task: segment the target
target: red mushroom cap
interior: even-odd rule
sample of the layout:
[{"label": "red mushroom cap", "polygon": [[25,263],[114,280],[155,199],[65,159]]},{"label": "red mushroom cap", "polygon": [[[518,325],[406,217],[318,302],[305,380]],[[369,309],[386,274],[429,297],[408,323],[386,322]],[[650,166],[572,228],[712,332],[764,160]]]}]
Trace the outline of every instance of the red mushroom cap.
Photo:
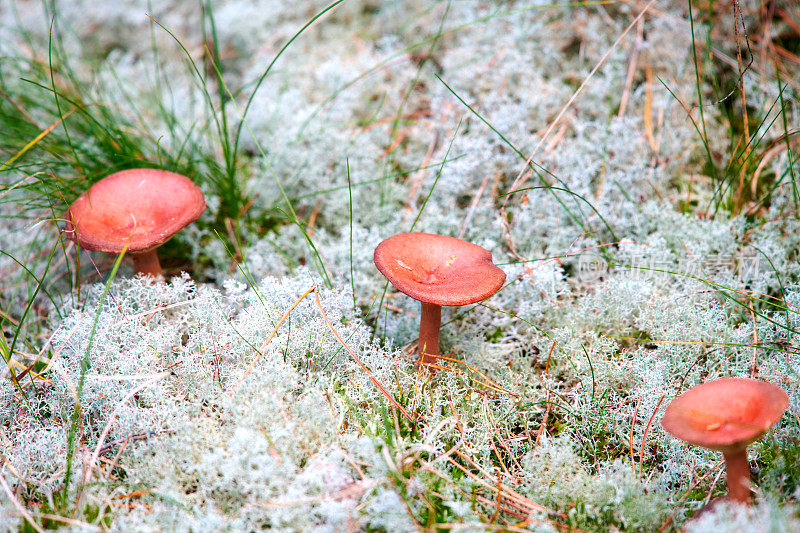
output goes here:
[{"label": "red mushroom cap", "polygon": [[667,408],[661,422],[662,427],[675,437],[687,442],[707,448],[729,453],[741,450],[767,432],[781,417],[788,404],[788,396],[783,389],[770,383],[746,378],[722,378],[696,386],[674,399]]},{"label": "red mushroom cap", "polygon": [[142,252],[161,245],[181,229],[198,218],[206,208],[203,192],[189,178],[173,172],[154,169],[131,169],[114,173],[97,182],[73,202],[66,215],[67,221],[65,230],[70,238],[87,250],[120,253],[127,243],[129,252]]},{"label": "red mushroom cap", "polygon": [[406,233],[393,236],[381,242],[376,248],[374,254],[374,264],[398,290],[419,301],[439,305],[454,306],[470,304],[483,300],[497,292],[502,286],[506,277],[505,273],[492,262],[491,253],[478,245],[451,237],[425,233]]}]

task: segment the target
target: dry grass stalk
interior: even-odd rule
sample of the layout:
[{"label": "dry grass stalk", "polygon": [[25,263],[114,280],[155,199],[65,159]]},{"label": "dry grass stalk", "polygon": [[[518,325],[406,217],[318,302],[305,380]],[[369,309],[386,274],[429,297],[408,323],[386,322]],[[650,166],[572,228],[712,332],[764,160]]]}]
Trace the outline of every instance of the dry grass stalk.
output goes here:
[{"label": "dry grass stalk", "polygon": [[256,357],[247,368],[245,372],[242,376],[231,388],[227,393],[231,396],[239,385],[253,370],[263,354],[265,349],[270,343],[283,323],[307,296],[316,290],[316,286],[312,286],[296,300],[293,304],[281,317],[266,340],[260,348]]},{"label": "dry grass stalk", "polygon": [[112,425],[116,418],[119,411],[123,405],[139,392],[145,389],[159,381],[169,376],[173,375],[173,371],[165,371],[156,375],[141,385],[131,390],[119,403],[111,414],[98,440],[97,444],[89,462],[89,465],[83,480],[84,484],[88,484],[91,479],[92,472],[100,454],[101,449],[110,430]]},{"label": "dry grass stalk", "polygon": [[[485,380],[485,383],[470,377],[474,381],[494,391],[511,395],[518,398],[520,395],[512,391],[501,386],[492,380],[487,376],[466,362],[439,354],[435,358],[451,362],[455,362],[464,366],[472,372],[478,375]],[[430,363],[423,363],[426,367],[462,374],[458,370]]]},{"label": "dry grass stalk", "polygon": [[2,475],[2,471],[0,471],[0,484],[6,493],[9,499],[16,508],[29,524],[39,533],[44,533],[44,530],[35,522],[30,514],[15,496]]},{"label": "dry grass stalk", "polygon": [[396,408],[411,422],[413,419],[403,406],[383,387],[374,375],[346,343],[339,334],[329,320],[322,305],[317,287],[313,286],[313,291],[315,295],[315,300],[323,319],[330,330],[340,343],[356,362],[367,374],[370,379]]},{"label": "dry grass stalk", "polygon": [[640,19],[637,23],[637,32],[635,41],[631,52],[631,56],[626,74],[626,78],[624,87],[617,116],[623,117],[626,109],[634,76],[637,69],[639,53],[643,43],[644,29],[644,19]]},{"label": "dry grass stalk", "polygon": [[[548,128],[540,139],[512,184],[508,191],[513,191],[519,189],[529,178],[532,173],[532,162],[534,157],[545,140],[564,114],[567,111],[589,81],[629,32],[644,16],[655,1],[656,0],[650,0],[637,16],[633,20],[601,58],[555,117]],[[507,203],[510,196],[506,196],[502,204],[503,209]]]}]

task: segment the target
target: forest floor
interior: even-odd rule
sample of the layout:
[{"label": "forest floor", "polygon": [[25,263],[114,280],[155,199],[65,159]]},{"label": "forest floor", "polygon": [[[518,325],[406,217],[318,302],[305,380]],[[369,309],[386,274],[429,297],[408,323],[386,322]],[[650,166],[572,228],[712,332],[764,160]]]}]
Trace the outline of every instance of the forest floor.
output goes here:
[{"label": "forest floor", "polygon": [[[359,531],[484,530],[523,531],[800,531],[800,38],[800,6],[794,0],[725,2],[654,0],[566,2],[465,0],[425,2],[416,0],[127,2],[0,0],[0,356],[0,530],[229,531]],[[135,275],[128,257],[81,250],[64,231],[68,206],[92,184],[113,172],[138,166],[184,173],[202,188],[208,208],[158,251],[167,281]],[[388,236],[413,231],[458,237],[487,249],[506,278],[500,291],[479,303],[443,308],[437,369],[417,365],[420,304],[390,285],[373,263],[374,248]],[[659,424],[672,399],[700,383],[727,377],[751,378],[776,384],[789,395],[789,405],[774,427],[748,448],[752,506],[728,503],[723,453],[681,442]]]}]

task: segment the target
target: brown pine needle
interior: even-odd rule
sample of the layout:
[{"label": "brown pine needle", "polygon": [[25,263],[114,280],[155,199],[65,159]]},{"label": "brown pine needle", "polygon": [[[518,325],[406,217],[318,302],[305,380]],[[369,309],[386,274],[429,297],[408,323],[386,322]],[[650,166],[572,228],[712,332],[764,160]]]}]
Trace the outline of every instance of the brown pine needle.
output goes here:
[{"label": "brown pine needle", "polygon": [[644,451],[646,443],[647,436],[650,428],[655,417],[666,395],[662,395],[648,422],[643,435],[640,448],[639,472],[639,476],[641,476],[643,468],[644,456]]},{"label": "brown pine needle", "polygon": [[369,378],[381,392],[410,422],[414,419],[407,411],[377,379],[368,368],[357,356],[335,329],[329,320],[322,305],[319,295],[318,287],[314,285],[304,292],[284,314],[273,329],[269,336],[260,349],[257,356],[247,369],[244,374],[228,392],[230,396],[243,380],[251,373],[263,354],[266,347],[272,340],[282,324],[297,307],[309,294],[314,293],[316,304],[320,311],[322,317],[327,326],[340,343],[356,362],[367,374]]},{"label": "brown pine needle", "polygon": [[[484,374],[465,362],[457,359],[448,357],[441,355],[437,355],[435,358],[457,363],[463,365],[476,374],[480,376],[491,385],[475,380],[476,382],[488,387],[499,392],[503,392],[518,398],[519,394],[513,392],[499,385]],[[427,366],[434,368],[447,370],[447,368],[436,365],[428,364]]]},{"label": "brown pine needle", "polygon": [[341,337],[338,332],[333,326],[329,320],[322,305],[316,285],[312,290],[315,295],[316,303],[319,308],[323,319],[335,337],[356,362],[367,374],[370,379],[386,397],[409,421],[413,420],[412,416],[408,413],[404,407],[384,388],[373,374],[368,368],[357,356]]},{"label": "brown pine needle", "polygon": [[124,494],[120,494],[112,496],[111,499],[126,499],[139,497],[154,492],[150,489],[145,489],[143,490],[139,490]]},{"label": "brown pine needle", "polygon": [[283,323],[297,307],[308,295],[317,290],[316,284],[311,287],[297,299],[294,303],[282,316],[275,326],[267,339],[260,348],[256,357],[251,363],[241,378],[231,388],[228,393],[231,396],[233,393],[243,380],[251,373],[263,354],[265,349],[270,343]]}]

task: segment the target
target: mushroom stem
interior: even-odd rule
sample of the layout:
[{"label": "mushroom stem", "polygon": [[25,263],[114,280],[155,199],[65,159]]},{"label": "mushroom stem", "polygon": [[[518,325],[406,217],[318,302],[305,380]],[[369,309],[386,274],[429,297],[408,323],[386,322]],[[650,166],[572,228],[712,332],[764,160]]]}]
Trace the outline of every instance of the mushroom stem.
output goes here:
[{"label": "mushroom stem", "polygon": [[730,500],[747,505],[750,503],[750,472],[749,463],[747,457],[746,448],[739,451],[724,453],[724,457],[726,465],[728,487]]},{"label": "mushroom stem", "polygon": [[135,274],[141,274],[150,275],[157,278],[163,278],[163,274],[156,250],[155,248],[148,251],[130,254],[133,259]]},{"label": "mushroom stem", "polygon": [[441,306],[425,302],[421,302],[421,314],[419,336],[419,345],[420,363],[436,363],[439,352],[439,334],[441,322]]}]

